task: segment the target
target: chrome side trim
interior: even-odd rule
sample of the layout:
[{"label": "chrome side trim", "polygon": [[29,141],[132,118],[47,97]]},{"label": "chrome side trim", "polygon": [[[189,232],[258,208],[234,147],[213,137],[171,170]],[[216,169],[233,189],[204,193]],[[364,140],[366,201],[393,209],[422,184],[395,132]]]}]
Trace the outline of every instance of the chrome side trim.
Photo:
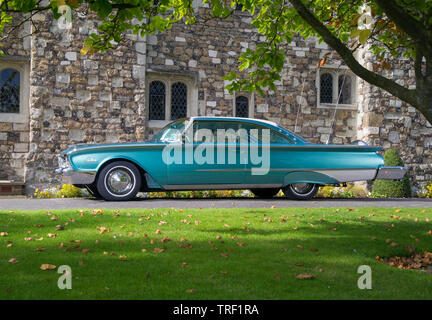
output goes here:
[{"label": "chrome side trim", "polygon": [[315,170],[315,172],[326,175],[337,180],[337,181],[342,182],[365,181],[372,180],[376,177],[377,170],[373,168],[371,169],[348,169],[338,170]]},{"label": "chrome side trim", "polygon": [[379,168],[376,176],[375,179],[398,180],[399,180],[403,178],[408,171],[408,167],[382,167],[380,168]]},{"label": "chrome side trim", "polygon": [[[330,149],[345,149],[349,148],[356,149],[369,149],[380,150],[384,147],[367,146],[347,145],[307,145],[309,144],[302,145],[298,145],[295,144],[291,145],[270,145],[271,148],[278,148],[297,149],[295,148],[304,149],[321,149],[325,148]],[[108,149],[106,150],[113,149],[129,149],[133,148],[137,149],[146,148],[162,148],[166,146],[166,144],[148,144],[126,145],[102,146],[91,146],[91,144],[82,149],[74,149],[67,152],[67,156],[73,153],[82,152],[93,150]]]},{"label": "chrome side trim", "polygon": [[[374,168],[356,168],[334,169],[330,169],[308,168],[301,168],[297,169],[289,168],[281,168],[279,169],[271,169],[268,171],[273,172],[281,172],[288,171],[286,172],[301,171],[310,171],[314,172],[329,171],[363,171],[372,170],[376,171],[376,169]],[[247,169],[198,169],[194,171],[207,172],[243,172],[251,171],[251,167]],[[267,171],[267,169],[254,168],[256,169],[254,170],[263,170]]]},{"label": "chrome side trim", "polygon": [[96,173],[95,171],[89,171],[85,172],[81,171],[75,171],[71,169],[61,169],[61,168],[56,170],[56,173],[62,174],[62,182],[68,184],[91,184],[95,181]]},{"label": "chrome side trim", "polygon": [[280,184],[216,184],[212,185],[165,185],[162,187],[166,190],[227,190],[240,189],[263,188],[280,188],[284,185]]}]

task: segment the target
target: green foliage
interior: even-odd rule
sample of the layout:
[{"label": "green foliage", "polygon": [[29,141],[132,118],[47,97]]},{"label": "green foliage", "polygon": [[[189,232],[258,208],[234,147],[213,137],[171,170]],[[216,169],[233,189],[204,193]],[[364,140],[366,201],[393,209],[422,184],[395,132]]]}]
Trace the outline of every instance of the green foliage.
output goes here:
[{"label": "green foliage", "polygon": [[149,192],[147,197],[154,198],[215,198],[238,197],[252,197],[253,195],[247,190],[196,190],[194,191],[182,191],[160,192]]},{"label": "green foliage", "polygon": [[64,184],[61,186],[54,187],[42,189],[44,188],[40,188],[36,189],[33,195],[34,197],[39,199],[54,198],[72,198],[83,197],[84,195],[82,189],[76,187],[70,184]]},{"label": "green foliage", "polygon": [[[411,189],[410,182],[408,176],[405,176],[401,181],[385,180],[375,180],[373,186],[371,196],[381,198],[404,198],[411,197]],[[391,167],[392,166],[403,166],[404,164],[401,158],[398,153],[395,149],[390,149],[385,152],[384,156],[385,166]]]},{"label": "green foliage", "polygon": [[431,199],[432,197],[432,181],[428,181],[426,184],[426,186],[419,191],[417,192],[417,196],[421,198],[426,198]]},{"label": "green foliage", "polygon": [[360,186],[352,184],[348,184],[346,187],[342,187],[326,186],[320,188],[318,192],[316,197],[321,198],[368,198],[368,193],[366,189]]}]

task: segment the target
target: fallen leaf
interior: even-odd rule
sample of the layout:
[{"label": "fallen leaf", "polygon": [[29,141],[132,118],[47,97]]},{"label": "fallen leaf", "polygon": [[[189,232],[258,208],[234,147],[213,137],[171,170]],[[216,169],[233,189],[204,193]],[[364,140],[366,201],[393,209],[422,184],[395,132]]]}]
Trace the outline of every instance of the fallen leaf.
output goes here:
[{"label": "fallen leaf", "polygon": [[8,233],[6,232],[0,232],[0,236],[8,236]]},{"label": "fallen leaf", "polygon": [[51,264],[42,264],[40,267],[41,270],[51,270],[56,269],[56,266]]},{"label": "fallen leaf", "polygon": [[46,235],[50,238],[53,238],[57,236],[57,234],[49,233]]},{"label": "fallen leaf", "polygon": [[160,253],[165,251],[165,249],[159,248],[156,247],[156,249],[155,247],[153,251],[156,253]]},{"label": "fallen leaf", "polygon": [[161,232],[158,228],[155,232],[155,234],[160,234]]},{"label": "fallen leaf", "polygon": [[20,261],[15,258],[12,258],[7,261],[10,263],[17,263]]},{"label": "fallen leaf", "polygon": [[40,248],[35,249],[36,251],[41,252],[45,251],[46,249],[42,247]]},{"label": "fallen leaf", "polygon": [[311,274],[297,274],[295,277],[298,279],[303,279],[307,280],[311,279],[315,279],[315,275]]},{"label": "fallen leaf", "polygon": [[185,291],[188,293],[194,293],[197,291],[193,289],[189,289]]}]

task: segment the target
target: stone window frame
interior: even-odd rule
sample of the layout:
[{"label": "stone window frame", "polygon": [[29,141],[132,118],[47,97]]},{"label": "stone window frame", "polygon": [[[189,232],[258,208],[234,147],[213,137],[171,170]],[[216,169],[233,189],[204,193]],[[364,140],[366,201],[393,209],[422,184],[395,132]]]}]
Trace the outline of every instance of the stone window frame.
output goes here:
[{"label": "stone window frame", "polygon": [[9,57],[0,59],[0,72],[5,69],[11,68],[19,71],[20,75],[20,98],[19,113],[0,113],[0,122],[13,123],[29,123],[29,105],[30,83],[30,78],[29,73],[30,68],[29,61],[20,57]]},{"label": "stone window frame", "polygon": [[248,116],[249,118],[253,118],[254,116],[255,104],[254,93],[246,92],[242,92],[244,91],[240,92],[235,92],[233,99],[233,105],[232,103],[233,109],[233,116],[236,117],[237,117],[236,112],[236,98],[240,96],[243,96],[247,98],[248,100]]},{"label": "stone window frame", "polygon": [[[150,72],[147,73],[146,80],[147,117],[148,121],[148,126],[151,128],[161,128],[173,120],[171,120],[171,95],[172,85],[177,82],[181,82],[185,84],[187,88],[187,117],[198,116],[198,88],[195,77],[193,76],[174,74],[162,72]],[[165,120],[150,120],[149,117],[150,83],[153,81],[159,81],[165,84]]]},{"label": "stone window frame", "polygon": [[[324,66],[317,70],[316,78],[317,104],[317,108],[336,108],[344,110],[357,110],[357,76],[353,73],[350,70],[347,66],[329,65]],[[320,99],[321,79],[321,74],[328,73],[332,75],[333,81],[333,103],[321,103]],[[336,103],[338,97],[338,93],[339,85],[338,80],[340,75],[349,76],[351,79],[351,104],[346,104]]]}]

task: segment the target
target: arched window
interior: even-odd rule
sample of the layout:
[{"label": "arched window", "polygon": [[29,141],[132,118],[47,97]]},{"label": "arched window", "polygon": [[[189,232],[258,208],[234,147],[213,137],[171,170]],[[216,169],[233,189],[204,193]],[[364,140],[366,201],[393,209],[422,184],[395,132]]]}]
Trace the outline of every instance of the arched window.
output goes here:
[{"label": "arched window", "polygon": [[248,117],[249,115],[249,102],[247,97],[243,96],[237,96],[235,102],[235,109],[236,107],[235,113],[236,117]]},{"label": "arched window", "polygon": [[172,85],[171,90],[171,120],[175,120],[181,118],[183,118],[187,116],[187,87],[184,83],[180,82],[177,82]]},{"label": "arched window", "polygon": [[0,113],[20,113],[20,72],[12,68],[3,69],[0,73]]},{"label": "arched window", "polygon": [[352,83],[351,82],[351,77],[347,75],[340,75],[338,79],[338,89],[339,103],[342,104],[350,104],[352,103],[351,94]]},{"label": "arched window", "polygon": [[320,80],[320,102],[323,103],[333,103],[333,76],[329,73],[325,73],[321,75]]},{"label": "arched window", "polygon": [[149,94],[149,120],[165,120],[165,98],[166,92],[164,83],[160,81],[153,81],[150,83]]}]

